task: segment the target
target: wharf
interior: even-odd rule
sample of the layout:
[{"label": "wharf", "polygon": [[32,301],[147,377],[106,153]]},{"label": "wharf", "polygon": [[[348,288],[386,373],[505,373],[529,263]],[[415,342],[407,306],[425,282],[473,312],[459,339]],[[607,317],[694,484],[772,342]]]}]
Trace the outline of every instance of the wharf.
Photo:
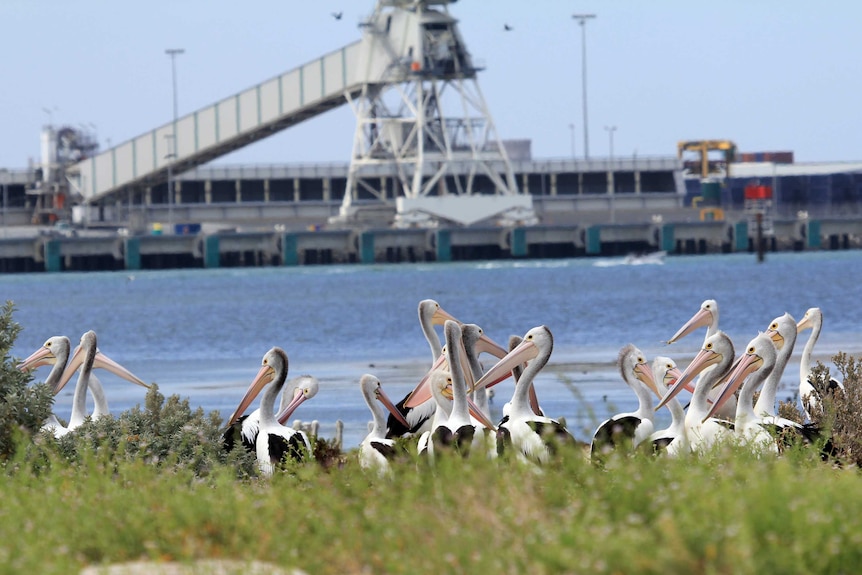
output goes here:
[{"label": "wharf", "polygon": [[[664,251],[671,254],[696,254],[756,251],[756,234],[744,217],[734,221],[677,221],[540,225],[525,227],[384,228],[316,230],[203,230],[196,233],[133,235],[114,230],[37,228],[30,226],[8,227],[0,240],[0,273],[238,267],[415,262],[438,262],[524,258],[552,258],[608,256]],[[764,238],[764,251],[862,249],[862,218],[772,221],[772,233]]]}]

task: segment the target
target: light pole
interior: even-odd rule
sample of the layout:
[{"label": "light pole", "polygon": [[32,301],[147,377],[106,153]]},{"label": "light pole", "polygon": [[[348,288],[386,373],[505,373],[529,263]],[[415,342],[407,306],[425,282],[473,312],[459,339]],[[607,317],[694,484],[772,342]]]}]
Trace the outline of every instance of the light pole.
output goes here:
[{"label": "light pole", "polygon": [[571,155],[573,160],[575,160],[575,127],[574,123],[570,123],[569,126],[571,134]]},{"label": "light pole", "polygon": [[604,129],[608,132],[609,140],[609,181],[608,192],[610,196],[611,219],[611,223],[615,223],[615,192],[614,169],[613,136],[618,127],[615,126],[605,126]]},{"label": "light pole", "polygon": [[587,20],[595,18],[596,14],[574,14],[572,17],[580,23],[582,35],[582,88],[583,92],[582,96],[583,104],[583,120],[584,142],[584,155],[585,159],[589,160],[589,155],[587,109],[587,67],[585,26]]},{"label": "light pole", "polygon": [[177,49],[166,49],[165,53],[171,57],[172,79],[173,111],[173,119],[171,135],[170,136],[171,144],[168,149],[168,163],[167,186],[169,214],[168,215],[168,221],[171,235],[173,232],[173,208],[174,198],[172,165],[176,158],[177,140],[176,125],[178,113],[177,96],[176,56],[184,54],[184,49]]},{"label": "light pole", "polygon": [[8,190],[8,181],[9,173],[8,169],[2,168],[4,169],[0,169],[0,185],[2,185],[2,197],[3,203],[2,216],[3,232],[4,238],[8,236],[7,222]]}]

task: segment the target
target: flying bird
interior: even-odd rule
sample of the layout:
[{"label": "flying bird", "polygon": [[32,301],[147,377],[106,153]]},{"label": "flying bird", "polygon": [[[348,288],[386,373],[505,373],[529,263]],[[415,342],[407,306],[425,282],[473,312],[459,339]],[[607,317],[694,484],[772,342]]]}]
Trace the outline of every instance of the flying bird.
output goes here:
[{"label": "flying bird", "polygon": [[507,24],[504,24],[504,30],[507,31],[512,31],[513,29],[513,27]]},{"label": "flying bird", "polygon": [[343,12],[339,12],[333,12],[332,15],[335,20],[339,20],[342,18]]}]

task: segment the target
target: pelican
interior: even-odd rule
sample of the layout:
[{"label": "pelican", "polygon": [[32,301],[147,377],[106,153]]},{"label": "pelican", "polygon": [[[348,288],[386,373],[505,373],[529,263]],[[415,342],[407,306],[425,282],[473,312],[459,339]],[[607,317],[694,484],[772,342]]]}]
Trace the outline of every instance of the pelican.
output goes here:
[{"label": "pelican", "polygon": [[[70,340],[64,336],[52,336],[41,347],[23,361],[18,364],[17,368],[21,371],[29,371],[44,365],[53,365],[45,383],[55,390],[66,366],[71,350]],[[89,388],[92,393],[94,401],[94,410],[91,416],[95,419],[110,413],[102,385],[94,373],[90,375]],[[51,433],[63,427],[54,413],[43,423],[43,429],[50,431]]]},{"label": "pelican", "polygon": [[659,394],[651,369],[647,364],[644,354],[634,345],[630,344],[623,347],[619,353],[618,364],[623,381],[634,391],[638,399],[638,408],[635,412],[620,413],[608,419],[599,425],[593,436],[591,444],[591,458],[595,463],[618,448],[629,453],[642,442],[651,436],[654,430],[654,413],[651,393]]},{"label": "pelican", "polygon": [[[223,444],[226,451],[231,451],[235,445],[237,439],[239,439],[244,448],[248,451],[256,453],[256,441],[259,433],[260,417],[260,407],[247,415],[241,415],[233,425],[228,426],[222,436]],[[280,425],[285,425],[298,405],[293,405],[292,400],[301,392],[307,400],[314,397],[319,389],[319,381],[313,376],[305,374],[292,379],[285,384],[285,390],[281,396],[279,411],[276,419]]]},{"label": "pelican", "polygon": [[[400,402],[396,404],[400,411],[405,414],[406,419],[412,422],[411,410],[421,406],[426,406],[430,402],[431,394],[429,383],[429,377],[432,372],[439,369],[446,369],[447,357],[442,353],[434,361],[430,370],[410,393]],[[507,354],[506,350],[492,340],[479,329],[479,337],[472,346],[477,358],[480,353],[486,352],[500,359]],[[466,353],[463,349],[458,355],[464,363],[469,363]],[[461,327],[465,324],[450,316],[444,321],[453,321]],[[420,318],[422,318],[422,304],[432,300],[424,300],[420,305]],[[475,387],[471,380],[468,391],[472,391]],[[388,437],[397,435],[390,430]],[[470,369],[470,376],[472,379],[472,369],[467,365],[466,369]],[[425,407],[429,413],[433,413],[433,409]],[[432,338],[437,338],[435,332]]]},{"label": "pelican", "polygon": [[[402,423],[394,415],[390,414],[387,420],[387,438],[399,437],[407,434],[420,435],[425,431],[429,431],[436,406],[435,402],[430,401],[430,394],[422,403],[414,404],[408,408],[406,404],[414,392],[412,391],[395,405],[408,423],[407,427]],[[431,350],[433,364],[442,356],[442,344],[434,326],[443,325],[446,320],[458,321],[442,308],[439,303],[432,299],[423,299],[418,306],[418,316],[421,329]]]},{"label": "pelican", "polygon": [[755,391],[769,376],[776,364],[777,355],[773,339],[768,333],[761,333],[749,342],[745,355],[741,357],[729,375],[726,383],[716,402],[705,416],[704,421],[711,417],[732,394],[741,387],[741,391],[738,398],[733,435],[757,451],[778,453],[777,443],[764,426],[762,418],[756,414],[753,399]]},{"label": "pelican", "polygon": [[365,374],[360,379],[360,388],[364,398],[372,414],[373,421],[369,432],[360,444],[358,454],[361,467],[367,469],[373,469],[383,476],[389,471],[389,460],[396,456],[395,441],[385,437],[386,429],[386,419],[377,401],[383,404],[395,418],[401,420],[404,425],[409,425],[382,389],[381,383],[375,375]]},{"label": "pelican", "polygon": [[547,463],[555,452],[557,445],[575,445],[576,441],[566,428],[556,420],[535,414],[531,408],[529,400],[529,389],[540,370],[547,364],[553,349],[553,337],[551,331],[543,325],[531,329],[525,335],[522,342],[485,373],[475,386],[491,385],[505,378],[515,366],[527,363],[515,386],[514,394],[510,403],[508,415],[504,416],[498,428],[498,454],[502,454],[507,449],[513,449],[520,460],[542,464]]},{"label": "pelican", "polygon": [[811,360],[812,351],[819,338],[822,327],[822,313],[819,307],[812,307],[807,310],[797,326],[797,334],[807,329],[812,330],[803,350],[802,356],[800,360],[800,375],[799,394],[803,410],[808,420],[812,420],[812,415],[822,415],[821,397],[825,394],[833,394],[838,390],[844,391],[844,385],[831,377],[824,391],[814,387],[814,378],[812,377]]},{"label": "pelican", "polygon": [[[462,332],[462,341],[468,366],[472,375],[473,382],[477,381],[483,376],[483,369],[478,357],[476,348],[484,332],[477,324],[465,324],[461,326]],[[473,401],[477,409],[490,421],[491,420],[489,391],[484,385],[480,387],[474,387],[472,394]],[[486,427],[482,426],[480,435],[484,437],[482,449],[491,457],[496,457],[496,434]],[[478,420],[473,418],[474,426],[482,423]]]},{"label": "pelican", "polygon": [[[438,451],[442,448],[452,448],[465,457],[469,456],[474,445],[481,449],[486,446],[484,433],[484,429],[497,430],[486,416],[470,402],[467,396],[467,385],[462,354],[465,354],[461,326],[455,321],[447,320],[444,325],[444,331],[446,342],[446,353],[450,374],[445,386],[439,384],[445,380],[436,378],[437,386],[431,390],[440,405],[440,394],[447,398],[451,397],[451,407],[448,417],[436,425],[431,434],[430,441],[434,446],[434,451]],[[473,424],[476,419],[480,424]]]},{"label": "pelican", "polygon": [[[795,320],[789,313],[785,313],[771,322],[765,334],[770,337],[776,352],[774,365],[763,383],[759,397],[753,408],[754,413],[765,421],[769,420],[779,426],[800,425],[790,420],[776,417],[775,400],[780,381],[788,361],[793,351],[797,337],[797,324]],[[737,409],[737,419],[739,415],[739,409]]]},{"label": "pelican", "polygon": [[721,437],[728,433],[728,423],[711,418],[704,420],[710,409],[708,395],[710,391],[728,371],[734,359],[734,350],[730,338],[721,330],[706,340],[700,351],[682,373],[657,406],[656,411],[665,405],[699,374],[704,373],[696,384],[685,420],[685,433],[676,440],[684,439],[676,449],[679,453],[708,449]]},{"label": "pelican", "polygon": [[[685,413],[682,406],[676,398],[672,398],[666,405],[670,411],[672,420],[670,425],[665,429],[654,431],[646,442],[651,448],[653,453],[665,452],[670,455],[677,455],[681,442],[674,440],[684,434],[685,424]],[[664,356],[658,356],[654,358],[652,367],[653,377],[660,399],[666,394],[670,386],[674,384],[681,374],[674,360]]]},{"label": "pelican", "polygon": [[[719,331],[719,307],[717,301],[713,299],[708,299],[703,301],[699,309],[666,343],[670,345],[701,327],[708,327],[704,338],[704,343]],[[729,399],[717,415],[730,421],[735,417],[736,397]],[[708,401],[712,404],[720,392],[720,388],[709,389]],[[692,386],[686,385],[689,391],[693,390]]]},{"label": "pelican", "polygon": [[87,390],[92,391],[94,399],[93,419],[111,414],[109,409],[102,385],[92,373],[93,368],[105,369],[124,379],[149,389],[150,386],[119,364],[102,353],[97,347],[97,340],[95,332],[89,331],[82,335],[80,342],[70,357],[71,342],[64,336],[55,336],[50,338],[37,350],[17,366],[24,371],[44,365],[54,365],[45,382],[52,386],[55,396],[63,389],[77,369],[81,369],[74,393],[72,409],[68,425],[64,427],[53,413],[45,422],[42,429],[49,431],[56,437],[61,437],[83,424],[87,416],[86,402]]},{"label": "pelican", "polygon": [[[276,466],[286,456],[294,460],[303,460],[311,456],[312,449],[309,439],[303,431],[290,428],[279,423],[276,419],[274,411],[275,399],[284,386],[288,370],[288,356],[280,347],[273,347],[263,357],[260,370],[251,383],[240,403],[228,421],[228,427],[233,424],[262,390],[266,388],[260,403],[260,427],[256,443],[256,455],[260,472],[265,476],[271,476]],[[307,393],[301,392],[295,395],[286,408],[292,411],[309,398]]]}]

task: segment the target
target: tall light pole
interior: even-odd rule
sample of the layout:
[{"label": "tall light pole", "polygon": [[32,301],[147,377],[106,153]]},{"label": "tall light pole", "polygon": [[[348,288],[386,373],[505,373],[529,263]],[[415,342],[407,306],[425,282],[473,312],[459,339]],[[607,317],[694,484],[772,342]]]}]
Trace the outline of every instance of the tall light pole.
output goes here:
[{"label": "tall light pole", "polygon": [[184,54],[184,49],[177,49],[166,49],[165,53],[171,57],[172,79],[173,111],[173,118],[172,129],[170,137],[171,143],[168,150],[168,163],[167,186],[169,214],[168,221],[171,235],[173,232],[173,208],[174,198],[172,166],[177,156],[176,151],[178,147],[177,134],[177,118],[178,114],[177,93],[176,56]]},{"label": "tall light pole", "polygon": [[2,199],[3,203],[2,216],[3,232],[4,238],[8,236],[7,222],[8,196],[8,185],[9,173],[8,169],[2,168],[4,169],[0,169],[0,185],[2,185]]},{"label": "tall light pole", "polygon": [[587,110],[587,66],[585,24],[587,20],[595,18],[596,14],[574,14],[572,17],[580,23],[582,35],[582,81],[583,119],[584,143],[584,156],[588,161],[589,157],[588,123],[587,119],[588,115]]},{"label": "tall light pole", "polygon": [[571,134],[571,152],[572,160],[575,160],[575,127],[574,123],[570,123],[569,126]]},{"label": "tall light pole", "polygon": [[615,189],[614,168],[613,164],[614,160],[613,143],[613,137],[614,133],[617,129],[617,127],[612,125],[613,126],[605,126],[604,129],[608,132],[609,140],[609,181],[608,192],[610,196],[611,219],[611,223],[615,223]]}]

